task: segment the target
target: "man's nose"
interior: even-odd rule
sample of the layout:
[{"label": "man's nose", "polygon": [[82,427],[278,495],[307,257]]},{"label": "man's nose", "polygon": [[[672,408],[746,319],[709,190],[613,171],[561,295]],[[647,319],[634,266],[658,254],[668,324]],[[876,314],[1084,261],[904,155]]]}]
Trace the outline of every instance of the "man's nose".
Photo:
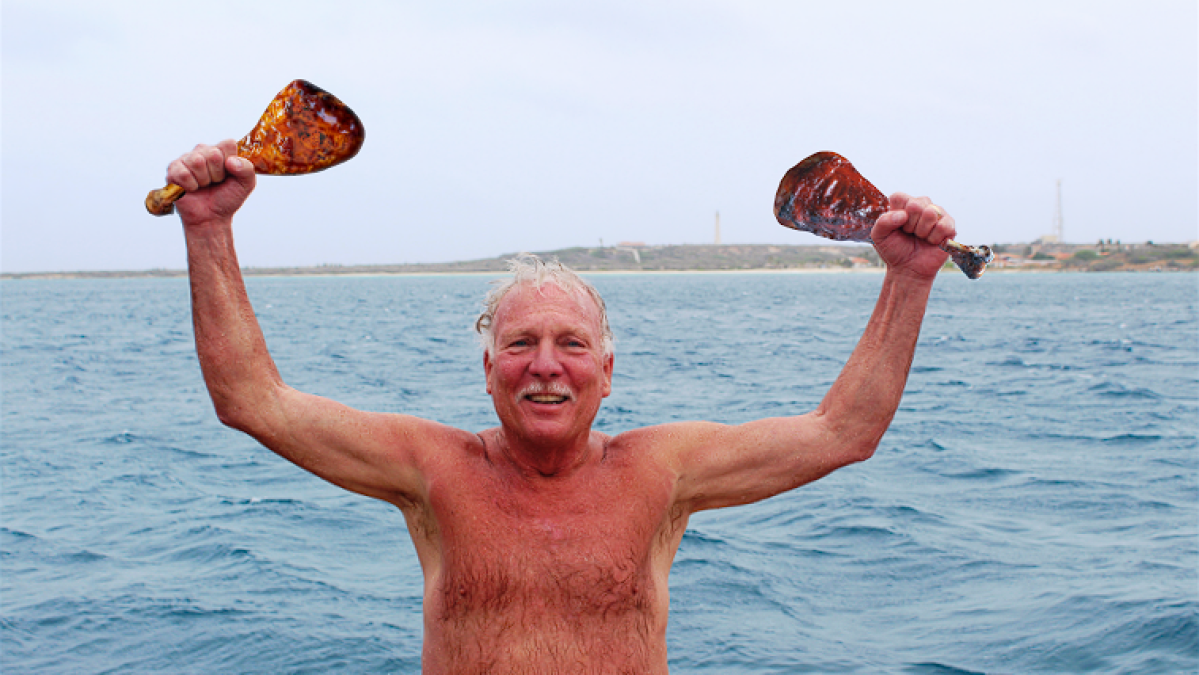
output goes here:
[{"label": "man's nose", "polygon": [[531,374],[541,377],[557,377],[563,373],[561,361],[558,357],[556,346],[552,342],[544,341],[538,345],[530,366]]}]

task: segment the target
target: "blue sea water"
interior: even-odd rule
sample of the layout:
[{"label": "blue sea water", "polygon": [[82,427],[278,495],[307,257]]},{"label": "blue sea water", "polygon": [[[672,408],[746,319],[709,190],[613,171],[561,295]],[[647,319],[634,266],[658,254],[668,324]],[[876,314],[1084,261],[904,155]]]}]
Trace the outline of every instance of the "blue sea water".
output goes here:
[{"label": "blue sea water", "polygon": [[[676,673],[1174,673],[1199,671],[1199,276],[1184,274],[994,274],[974,283],[952,274],[938,279],[902,407],[874,458],[771,501],[694,516],[671,573],[670,662]],[[422,576],[398,510],[322,483],[216,422],[198,373],[185,280],[11,280],[2,282],[2,526],[0,530],[0,671],[15,673],[418,673]],[[869,316],[881,277],[869,273],[592,276],[607,298],[617,339],[616,382],[596,424],[607,433],[671,420],[706,419],[731,423],[812,409],[837,375]],[[291,385],[366,409],[408,412],[477,431],[495,424],[471,325],[489,278],[484,276],[251,278],[250,292],[278,365]]]}]

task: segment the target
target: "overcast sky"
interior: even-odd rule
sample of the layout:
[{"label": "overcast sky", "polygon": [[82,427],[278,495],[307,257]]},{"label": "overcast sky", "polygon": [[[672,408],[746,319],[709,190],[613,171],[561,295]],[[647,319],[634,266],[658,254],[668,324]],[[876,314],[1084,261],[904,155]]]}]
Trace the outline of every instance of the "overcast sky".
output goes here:
[{"label": "overcast sky", "polygon": [[177,217],[151,218],[141,205],[148,189],[162,186],[166,163],[196,144],[245,135],[279,88],[301,77],[336,94],[361,116],[368,134],[361,155],[345,165],[306,177],[264,177],[235,222],[241,261],[246,266],[435,262],[635,240],[653,244],[711,243],[717,210],[725,243],[821,243],[815,236],[783,229],[771,215],[774,191],[784,171],[815,150],[839,151],[884,191],[930,195],[957,218],[961,242],[974,244],[1030,241],[1053,230],[1056,180],[1062,180],[1066,240],[1187,241],[1199,239],[1198,15],[1195,0],[933,2],[732,0],[559,2],[226,1],[166,2],[3,0],[2,271],[182,269],[186,263]]}]

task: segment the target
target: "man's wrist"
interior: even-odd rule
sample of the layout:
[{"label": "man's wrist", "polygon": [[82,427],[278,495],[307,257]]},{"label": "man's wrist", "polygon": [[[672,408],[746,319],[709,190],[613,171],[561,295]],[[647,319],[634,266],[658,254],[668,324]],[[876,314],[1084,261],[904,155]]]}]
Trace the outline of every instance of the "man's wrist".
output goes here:
[{"label": "man's wrist", "polygon": [[905,293],[922,292],[926,294],[930,293],[939,272],[934,272],[931,276],[896,267],[887,267],[884,279],[884,283],[903,290]]},{"label": "man's wrist", "polygon": [[232,231],[232,217],[213,217],[201,219],[195,219],[181,218],[184,231],[186,236],[203,236],[215,234],[223,234]]}]

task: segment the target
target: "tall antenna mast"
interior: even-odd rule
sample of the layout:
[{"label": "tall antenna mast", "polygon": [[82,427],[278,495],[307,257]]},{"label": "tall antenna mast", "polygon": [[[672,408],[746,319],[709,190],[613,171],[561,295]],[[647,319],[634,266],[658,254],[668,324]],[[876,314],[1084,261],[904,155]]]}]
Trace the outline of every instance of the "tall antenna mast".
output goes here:
[{"label": "tall antenna mast", "polygon": [[1054,221],[1054,231],[1059,243],[1064,243],[1064,222],[1062,212],[1062,180],[1057,178],[1056,185],[1056,205]]}]

